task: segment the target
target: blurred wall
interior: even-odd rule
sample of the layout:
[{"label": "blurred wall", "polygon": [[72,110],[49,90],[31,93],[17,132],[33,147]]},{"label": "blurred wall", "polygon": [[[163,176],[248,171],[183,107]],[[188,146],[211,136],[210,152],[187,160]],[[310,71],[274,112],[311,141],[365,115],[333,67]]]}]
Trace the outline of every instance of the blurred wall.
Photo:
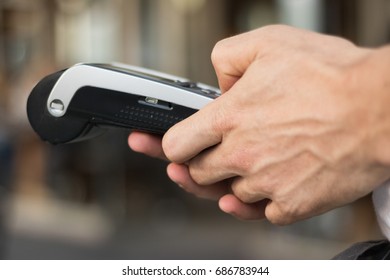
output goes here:
[{"label": "blurred wall", "polygon": [[184,193],[165,177],[165,163],[133,153],[127,147],[127,132],[115,130],[91,141],[55,147],[41,142],[31,129],[26,118],[25,107],[28,94],[37,81],[47,74],[79,62],[104,62],[117,61],[156,69],[217,86],[209,56],[215,43],[225,37],[273,23],[283,23],[345,37],[360,45],[375,46],[387,43],[389,39],[389,1],[383,0],[262,0],[212,0],[0,0],[0,186],[1,206],[0,249],[4,258],[187,258],[272,258],[281,259],[304,258],[330,258],[352,242],[380,237],[369,197],[325,215],[282,228],[270,225],[266,222],[247,223],[233,219],[219,212],[215,203],[197,199]]}]

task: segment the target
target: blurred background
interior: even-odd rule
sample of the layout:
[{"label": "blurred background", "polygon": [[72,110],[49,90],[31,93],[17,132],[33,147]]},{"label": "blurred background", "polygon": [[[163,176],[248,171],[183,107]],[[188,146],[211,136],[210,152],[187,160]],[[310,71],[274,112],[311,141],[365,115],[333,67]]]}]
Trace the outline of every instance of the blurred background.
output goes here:
[{"label": "blurred background", "polygon": [[52,146],[41,141],[33,132],[26,117],[26,99],[33,86],[45,75],[79,62],[106,62],[117,61],[152,68],[217,86],[210,59],[211,50],[217,41],[232,35],[273,23],[283,23],[345,37],[362,46],[378,46],[390,40],[390,1],[376,0],[176,0],[0,0],[0,257],[4,259],[329,259],[356,241],[381,238],[369,196],[350,205],[290,226],[278,227],[265,222],[242,222],[220,212],[215,202],[200,200],[185,193],[168,180],[165,174],[166,163],[134,153],[127,146],[128,132],[114,130],[90,141],[60,146]]}]

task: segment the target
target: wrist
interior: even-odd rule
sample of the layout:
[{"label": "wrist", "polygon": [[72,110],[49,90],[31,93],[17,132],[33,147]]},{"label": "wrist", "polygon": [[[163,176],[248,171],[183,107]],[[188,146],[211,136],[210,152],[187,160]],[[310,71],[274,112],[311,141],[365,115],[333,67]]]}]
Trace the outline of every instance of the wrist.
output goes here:
[{"label": "wrist", "polygon": [[382,166],[390,168],[390,46],[385,46],[371,51],[366,60],[363,62],[361,74],[365,76],[360,78],[367,84],[361,89],[366,90],[368,95],[369,100],[366,105],[367,107],[367,118],[369,126],[368,136],[369,136],[372,155],[376,163]]}]

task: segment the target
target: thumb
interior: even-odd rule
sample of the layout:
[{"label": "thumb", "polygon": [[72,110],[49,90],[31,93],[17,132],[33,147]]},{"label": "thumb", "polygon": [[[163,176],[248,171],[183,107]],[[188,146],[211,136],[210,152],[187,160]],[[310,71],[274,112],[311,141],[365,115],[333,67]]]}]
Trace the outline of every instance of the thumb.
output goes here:
[{"label": "thumb", "polygon": [[215,46],[211,54],[211,59],[218,81],[222,93],[224,93],[230,89],[243,75],[249,66],[258,56],[260,50],[256,41],[259,39],[257,35],[254,31],[234,36],[220,41]]}]

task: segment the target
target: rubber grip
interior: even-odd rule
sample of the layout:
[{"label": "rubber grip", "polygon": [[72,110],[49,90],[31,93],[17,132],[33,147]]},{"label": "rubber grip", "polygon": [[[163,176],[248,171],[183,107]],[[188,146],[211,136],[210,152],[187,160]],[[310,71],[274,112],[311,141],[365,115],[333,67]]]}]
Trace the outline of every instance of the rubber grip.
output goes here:
[{"label": "rubber grip", "polygon": [[88,120],[69,114],[59,118],[54,117],[47,111],[47,100],[50,93],[54,86],[65,70],[63,70],[47,76],[40,81],[33,89],[28,98],[27,105],[27,115],[30,123],[35,132],[39,135],[42,140],[55,144],[65,143],[70,142],[85,134],[85,132],[91,128],[88,125]]}]

